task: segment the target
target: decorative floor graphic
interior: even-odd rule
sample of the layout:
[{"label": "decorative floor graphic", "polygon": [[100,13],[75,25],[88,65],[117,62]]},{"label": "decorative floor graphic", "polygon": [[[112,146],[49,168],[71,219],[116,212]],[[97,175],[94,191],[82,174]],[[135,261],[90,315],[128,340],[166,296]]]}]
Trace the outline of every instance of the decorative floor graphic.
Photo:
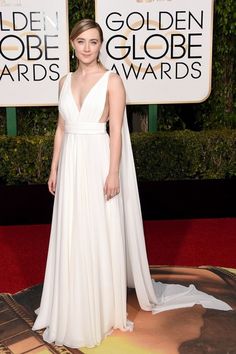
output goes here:
[{"label": "decorative floor graphic", "polygon": [[156,315],[140,310],[134,290],[128,289],[128,316],[135,324],[134,332],[123,332],[116,330],[97,347],[91,349],[83,348],[79,350],[60,346],[49,345],[42,340],[42,331],[32,332],[31,328],[35,317],[34,310],[38,307],[42,289],[41,285],[26,289],[13,295],[9,294],[0,294],[0,353],[21,354],[31,353],[44,354],[53,353],[76,354],[175,354],[212,353],[217,354],[236,353],[236,276],[233,270],[211,267],[158,267],[151,267],[152,278],[168,283],[179,283],[185,285],[192,283],[199,289],[209,293],[229,303],[234,310],[225,312],[215,310],[205,309],[198,305],[189,308],[167,311]]}]

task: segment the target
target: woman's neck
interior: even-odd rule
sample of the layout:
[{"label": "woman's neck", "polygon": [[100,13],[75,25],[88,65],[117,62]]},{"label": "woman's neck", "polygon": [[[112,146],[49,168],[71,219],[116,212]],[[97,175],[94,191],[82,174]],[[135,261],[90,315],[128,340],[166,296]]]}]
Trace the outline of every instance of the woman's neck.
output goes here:
[{"label": "woman's neck", "polygon": [[97,63],[86,65],[82,63],[79,63],[79,65],[76,71],[79,75],[85,75],[93,73],[96,73],[102,70],[101,66]]}]

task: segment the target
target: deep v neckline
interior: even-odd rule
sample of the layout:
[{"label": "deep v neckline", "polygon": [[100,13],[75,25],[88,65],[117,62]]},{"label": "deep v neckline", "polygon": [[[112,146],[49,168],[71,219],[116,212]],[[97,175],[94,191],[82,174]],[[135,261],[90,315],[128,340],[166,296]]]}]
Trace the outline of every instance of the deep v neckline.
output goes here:
[{"label": "deep v neckline", "polygon": [[88,92],[85,97],[82,103],[79,108],[76,102],[75,98],[73,94],[72,87],[72,79],[71,81],[72,76],[72,72],[70,72],[70,80],[69,84],[70,92],[73,102],[79,114],[81,112],[85,103],[89,96],[92,92],[93,90],[97,85],[104,77],[109,71],[108,69],[95,83],[88,91]]}]

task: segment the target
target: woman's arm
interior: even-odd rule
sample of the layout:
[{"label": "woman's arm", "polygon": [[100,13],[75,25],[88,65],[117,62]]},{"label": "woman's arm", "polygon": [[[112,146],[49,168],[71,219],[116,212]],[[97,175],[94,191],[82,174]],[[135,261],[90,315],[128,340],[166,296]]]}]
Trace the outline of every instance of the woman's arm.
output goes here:
[{"label": "woman's arm", "polygon": [[[61,147],[64,134],[64,120],[61,116],[60,114],[59,114],[57,126],[54,139],[53,157],[52,158],[51,169],[49,178],[48,183],[48,188],[50,192],[54,195],[55,195],[57,177],[57,173],[58,165],[60,154]],[[60,80],[59,87],[59,93],[60,93],[65,77],[64,77]]]},{"label": "woman's arm", "polygon": [[57,127],[54,139],[53,158],[52,157],[51,169],[49,178],[48,183],[48,188],[51,194],[55,195],[56,185],[57,175],[57,171],[60,153],[64,132],[64,122],[63,120],[59,115]]},{"label": "woman's arm", "polygon": [[125,94],[125,90],[121,78],[116,74],[111,74],[109,81],[108,89],[109,109],[109,121],[110,143],[110,158],[109,171],[104,188],[104,193],[107,199],[108,200],[118,194],[120,190],[119,181],[119,169],[121,154],[121,132],[124,112],[126,100]]}]

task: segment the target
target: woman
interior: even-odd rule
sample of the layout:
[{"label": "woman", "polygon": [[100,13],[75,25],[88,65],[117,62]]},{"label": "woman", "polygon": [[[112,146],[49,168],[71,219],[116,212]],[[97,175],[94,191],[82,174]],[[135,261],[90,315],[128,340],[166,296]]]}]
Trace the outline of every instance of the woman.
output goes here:
[{"label": "woman", "polygon": [[[115,327],[124,330],[132,330],[133,324],[127,319],[126,308],[126,287],[135,287],[139,303],[142,309],[155,313],[172,308],[190,306],[197,302],[212,308],[231,309],[228,305],[196,290],[193,286],[179,288],[152,283],[147,260],[138,192],[130,140],[125,112],[125,91],[121,80],[118,75],[105,70],[99,60],[99,54],[103,39],[102,31],[99,25],[92,20],[85,19],[77,23],[72,30],[70,38],[78,63],[77,70],[63,78],[60,83],[59,116],[55,139],[51,171],[48,184],[49,190],[55,197],[52,225],[45,278],[41,302],[33,330],[45,328],[44,335],[45,341],[76,348],[97,346]],[[183,292],[179,306],[173,297],[176,290],[178,299],[180,288]],[[106,123],[109,119],[109,136],[106,131]],[[165,298],[165,291],[168,296],[168,302]],[[160,299],[155,293],[160,293]]]}]

